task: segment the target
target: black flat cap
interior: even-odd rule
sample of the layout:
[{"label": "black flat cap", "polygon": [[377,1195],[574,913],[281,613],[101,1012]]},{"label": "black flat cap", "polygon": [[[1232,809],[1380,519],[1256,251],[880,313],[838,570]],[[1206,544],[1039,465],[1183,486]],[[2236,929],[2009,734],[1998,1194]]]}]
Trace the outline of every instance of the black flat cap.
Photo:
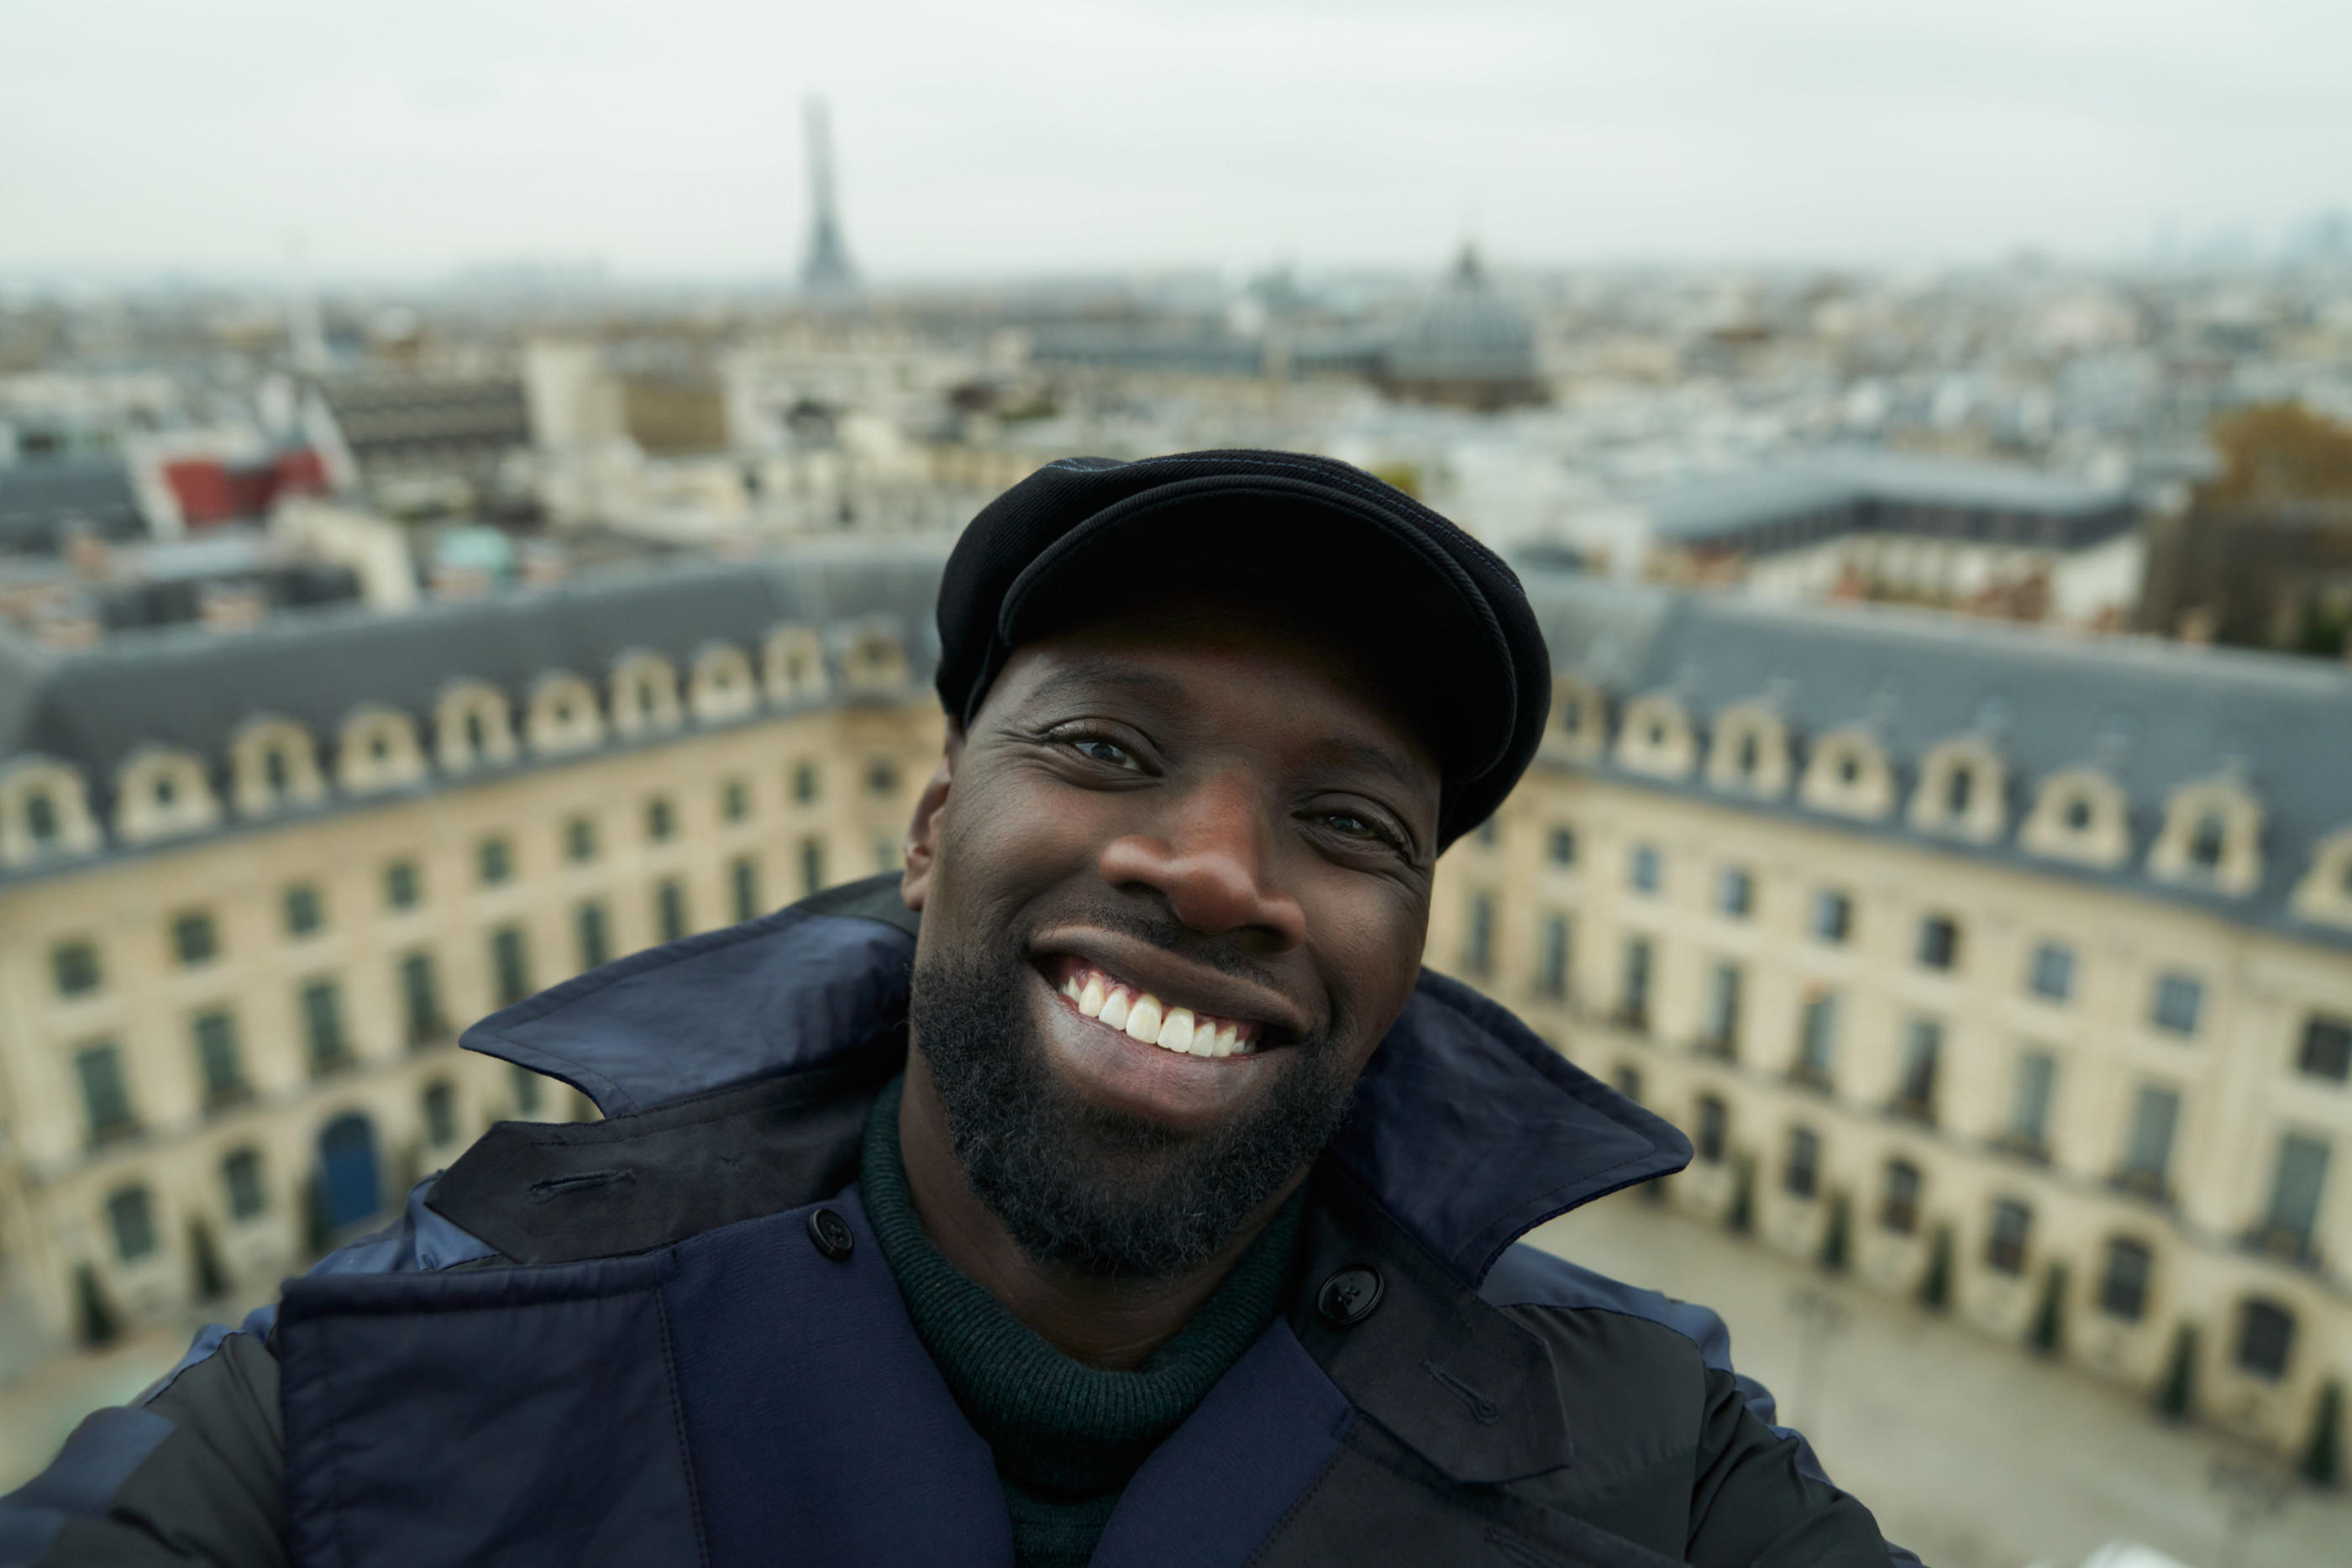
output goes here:
[{"label": "black flat cap", "polygon": [[964,530],[945,568],[937,610],[941,649],[936,685],[946,711],[968,724],[1012,652],[1099,598],[1102,584],[1138,570],[1254,579],[1301,595],[1362,636],[1362,646],[1398,685],[1400,704],[1421,722],[1442,768],[1440,847],[1485,821],[1514,787],[1538,747],[1549,706],[1551,680],[1547,647],[1518,580],[1500,559],[1432,509],[1368,474],[1333,459],[1300,454],[1239,450],[1182,454],[1128,463],[1101,458],[1069,458],[1045,466],[989,504]]}]

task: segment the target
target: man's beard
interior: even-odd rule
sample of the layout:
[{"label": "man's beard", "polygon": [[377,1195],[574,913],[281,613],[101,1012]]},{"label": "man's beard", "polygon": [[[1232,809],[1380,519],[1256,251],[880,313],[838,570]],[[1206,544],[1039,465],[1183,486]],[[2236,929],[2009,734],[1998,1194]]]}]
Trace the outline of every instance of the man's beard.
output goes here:
[{"label": "man's beard", "polygon": [[945,953],[916,965],[910,1006],[911,1033],[940,1096],[954,1152],[971,1187],[1032,1259],[1097,1278],[1158,1278],[1185,1272],[1212,1260],[1291,1176],[1318,1155],[1346,1118],[1356,1081],[1337,1051],[1311,1040],[1272,1048],[1298,1055],[1278,1071],[1262,1100],[1212,1133],[1186,1136],[1143,1119],[1087,1104],[1055,1077],[1033,1022],[1029,968],[1017,951]]}]

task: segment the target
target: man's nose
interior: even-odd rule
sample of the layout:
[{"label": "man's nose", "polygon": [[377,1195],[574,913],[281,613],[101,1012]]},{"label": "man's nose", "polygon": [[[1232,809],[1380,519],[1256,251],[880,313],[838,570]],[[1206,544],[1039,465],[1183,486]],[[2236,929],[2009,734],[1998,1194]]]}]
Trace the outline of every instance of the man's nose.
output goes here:
[{"label": "man's nose", "polygon": [[1164,895],[1177,917],[1191,928],[1208,934],[1248,932],[1267,950],[1285,951],[1305,941],[1305,914],[1297,901],[1274,883],[1274,831],[1261,792],[1249,779],[1222,773],[1181,791],[1160,795],[1169,810],[1152,832],[1119,836],[1103,849],[1099,872],[1113,887],[1147,887]]}]

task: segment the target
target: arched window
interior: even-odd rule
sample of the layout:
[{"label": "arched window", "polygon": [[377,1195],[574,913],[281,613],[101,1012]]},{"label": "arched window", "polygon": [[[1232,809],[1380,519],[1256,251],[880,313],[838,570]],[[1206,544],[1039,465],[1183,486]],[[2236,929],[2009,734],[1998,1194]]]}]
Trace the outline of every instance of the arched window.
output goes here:
[{"label": "arched window", "polygon": [[787,624],[774,629],[767,637],[762,653],[763,678],[769,701],[779,706],[823,697],[830,685],[820,641],[812,628]]},{"label": "arched window", "polygon": [[1920,1168],[1907,1160],[1893,1159],[1885,1166],[1885,1185],[1879,1217],[1882,1228],[1896,1233],[1907,1235],[1916,1232],[1923,1181]]},{"label": "arched window", "polygon": [[2273,1301],[2255,1297],[2242,1303],[2235,1354],[2237,1367],[2250,1375],[2273,1380],[2284,1378],[2291,1356],[2295,1331],[2295,1318],[2290,1310]]},{"label": "arched window", "polygon": [[24,813],[27,836],[36,846],[47,847],[58,838],[58,821],[55,801],[47,790],[36,789],[27,792],[24,799]]},{"label": "arched window", "polygon": [[2089,866],[2114,868],[2124,864],[2130,850],[2129,814],[2124,792],[2113,779],[2097,768],[2086,765],[2069,768],[2042,779],[2035,788],[2033,801],[2019,829],[2020,845],[2032,853]]},{"label": "arched window", "polygon": [[1628,706],[1617,749],[1619,764],[1631,771],[1664,778],[1682,778],[1693,771],[1696,748],[1692,725],[1679,700],[1668,693],[1655,693],[1635,699]]},{"label": "arched window", "polygon": [[1948,815],[1954,818],[1966,817],[1969,807],[1975,778],[1974,770],[1965,766],[1955,766],[1947,774],[1945,809]]},{"label": "arched window", "polygon": [[2099,1288],[2099,1305],[2103,1313],[2134,1322],[2144,1316],[2153,1267],[2152,1249],[2136,1239],[2118,1237],[2109,1240]]},{"label": "arched window", "polygon": [[2212,873],[2221,866],[2227,841],[2227,824],[2219,812],[2207,811],[2198,817],[2189,842],[2188,853],[2190,863],[2202,872]]},{"label": "arched window", "polygon": [[1694,1139],[1696,1156],[1700,1162],[1712,1165],[1722,1163],[1727,1151],[1728,1128],[1728,1107],[1718,1095],[1701,1095],[1696,1102],[1696,1128]]},{"label": "arched window", "polygon": [[2165,828],[2149,851],[2147,869],[2157,878],[2184,882],[2240,896],[2252,892],[2262,880],[2263,808],[2239,770],[2228,768],[2214,776],[2183,784],[2173,791],[2167,807]]}]

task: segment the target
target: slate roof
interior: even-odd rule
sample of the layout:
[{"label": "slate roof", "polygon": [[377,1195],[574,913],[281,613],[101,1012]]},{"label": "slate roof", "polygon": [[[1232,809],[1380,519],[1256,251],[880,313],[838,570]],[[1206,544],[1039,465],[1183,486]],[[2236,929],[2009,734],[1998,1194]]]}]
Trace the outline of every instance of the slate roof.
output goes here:
[{"label": "slate roof", "polygon": [[134,492],[128,466],[120,459],[27,463],[0,468],[0,549],[44,552],[57,549],[64,526],[79,521],[92,526],[100,538],[119,539],[144,538],[150,530]]},{"label": "slate roof", "polygon": [[[2352,668],[2326,662],[2131,639],[2082,637],[1876,606],[1789,607],[1546,570],[1525,575],[1558,669],[1591,679],[1619,700],[1672,691],[1702,727],[1730,705],[1768,696],[1788,721],[1799,750],[1829,731],[1868,725],[1895,764],[1905,803],[1921,758],[1936,743],[1971,733],[1988,739],[2008,763],[2007,831],[1986,846],[1911,829],[1901,809],[1874,822],[1716,792],[1697,776],[1677,782],[1625,773],[1627,781],[1848,831],[1900,838],[2196,905],[2231,920],[2352,948],[2352,934],[2301,920],[2286,905],[2320,839],[2352,825]],[[35,751],[79,765],[103,816],[120,763],[142,744],[177,745],[209,759],[217,774],[236,727],[262,712],[293,717],[326,743],[361,703],[386,703],[425,721],[450,682],[477,678],[501,687],[519,706],[543,674],[566,670],[603,684],[620,654],[640,649],[664,653],[682,669],[712,640],[752,650],[781,622],[831,631],[879,619],[903,637],[913,680],[928,685],[938,656],[933,612],[944,543],[848,540],[746,563],[691,560],[385,615],[351,607],[284,614],[240,635],[183,627],[126,634],[89,651],[61,654],[0,634],[0,760]],[[2266,810],[2260,887],[2242,898],[2150,879],[2143,868],[2172,789],[2228,769],[2252,789]],[[2063,768],[2095,764],[2128,795],[2133,851],[2121,868],[2099,872],[2025,853],[2014,838],[2040,781]]]},{"label": "slate roof", "polygon": [[932,612],[944,547],[877,545],[861,540],[856,549],[822,549],[751,562],[693,560],[384,614],[351,607],[280,614],[240,634],[178,627],[121,635],[94,649],[63,655],[0,637],[0,760],[36,751],[81,767],[98,810],[109,811],[114,771],[135,748],[153,743],[184,747],[221,766],[231,735],[245,720],[264,713],[295,718],[326,744],[360,704],[388,704],[425,723],[444,689],[459,679],[483,680],[504,690],[518,711],[541,676],[565,670],[603,685],[618,655],[639,649],[667,654],[683,674],[705,643],[726,641],[754,653],[767,633],[786,621],[825,631],[878,618],[903,638],[913,679],[928,684],[937,653]]},{"label": "slate roof", "polygon": [[[1797,518],[1835,519],[1832,534],[1876,527],[1903,529],[1927,511],[2059,523],[2068,544],[2094,542],[2129,524],[2132,508],[2126,490],[2006,465],[1863,450],[1838,450],[1753,471],[1667,487],[1649,496],[1645,504],[1656,534],[1688,543],[1735,542],[1751,549],[1772,543],[1755,537]],[[1801,533],[1790,536],[1789,543],[1810,542]]]},{"label": "slate roof", "polygon": [[[2293,915],[2287,902],[2322,838],[2352,827],[2352,668],[2337,663],[2131,638],[2078,636],[1881,606],[1780,606],[1735,595],[1696,594],[1548,571],[1526,579],[1559,669],[1588,677],[1618,699],[1672,692],[1704,732],[1713,716],[1736,703],[1768,698],[1789,723],[1801,765],[1808,742],[1832,730],[1867,726],[1898,769],[1898,810],[1876,823],[1814,812],[1790,800],[1769,803],[1719,794],[1696,774],[1679,783],[1625,773],[1627,779],[1858,831],[1914,839],[1948,852],[2011,861],[2045,873],[2127,885],[2135,893],[2189,902],[2224,917],[2352,947],[2352,935]],[[2242,898],[2149,878],[2145,861],[2175,788],[2227,772],[2252,789],[2265,811],[2261,885]],[[2064,768],[2094,764],[2123,788],[2130,804],[2131,855],[2111,873],[2077,867],[2021,851],[2015,836],[2042,780]],[[1986,739],[2006,761],[2006,831],[1999,841],[1983,846],[1910,828],[1904,816],[1920,758],[1937,743],[1972,733]]]}]

